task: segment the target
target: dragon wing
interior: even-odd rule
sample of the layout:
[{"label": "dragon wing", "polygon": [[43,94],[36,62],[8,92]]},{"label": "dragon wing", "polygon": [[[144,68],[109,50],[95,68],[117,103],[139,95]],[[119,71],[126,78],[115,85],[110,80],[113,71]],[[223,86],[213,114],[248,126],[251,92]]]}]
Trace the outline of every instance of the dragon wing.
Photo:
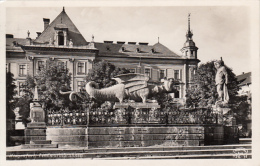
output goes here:
[{"label": "dragon wing", "polygon": [[142,89],[146,87],[147,87],[147,83],[149,79],[149,77],[142,74],[134,73],[127,73],[129,74],[124,74],[115,76],[113,79],[117,81],[117,83],[121,83],[125,85],[125,89],[127,89],[129,93]]}]

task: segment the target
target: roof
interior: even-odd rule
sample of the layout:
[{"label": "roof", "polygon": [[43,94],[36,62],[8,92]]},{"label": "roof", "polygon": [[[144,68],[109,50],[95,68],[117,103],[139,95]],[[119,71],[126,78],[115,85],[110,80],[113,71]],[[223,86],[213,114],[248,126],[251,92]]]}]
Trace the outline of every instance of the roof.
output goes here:
[{"label": "roof", "polygon": [[248,84],[251,84],[251,72],[247,72],[249,73],[245,73],[237,76],[236,77],[239,83],[239,87],[240,86]]},{"label": "roof", "polygon": [[[20,47],[23,45],[29,44],[28,43],[28,39],[24,38],[6,38],[6,51],[11,51],[20,52],[24,52],[22,48]],[[14,46],[14,42],[16,42],[15,44]]]},{"label": "roof", "polygon": [[164,57],[171,57],[178,58],[182,59],[182,56],[178,55],[169,49],[165,46],[160,43],[157,43],[153,45],[142,45],[132,44],[104,43],[95,42],[95,46],[99,51],[99,55],[102,56],[130,56],[135,57],[133,56],[144,57],[159,57],[157,58]]},{"label": "roof", "polygon": [[73,43],[73,45],[86,45],[87,42],[86,41],[75,25],[71,20],[64,10],[50,23],[50,24],[42,33],[38,38],[34,40],[34,43],[49,43],[51,37],[53,39],[55,33],[55,29],[53,28],[64,28],[68,29],[68,35],[67,33],[68,39],[68,40],[72,39]]}]

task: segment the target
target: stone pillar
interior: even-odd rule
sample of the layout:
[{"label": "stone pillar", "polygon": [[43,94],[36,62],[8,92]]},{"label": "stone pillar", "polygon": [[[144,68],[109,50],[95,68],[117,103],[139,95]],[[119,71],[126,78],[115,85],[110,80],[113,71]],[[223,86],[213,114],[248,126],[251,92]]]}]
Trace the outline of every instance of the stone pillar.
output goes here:
[{"label": "stone pillar", "polygon": [[54,39],[54,45],[57,46],[58,46],[58,32],[59,31],[55,30]]},{"label": "stone pillar", "polygon": [[64,37],[64,46],[67,46],[67,32],[65,31],[63,31]]}]

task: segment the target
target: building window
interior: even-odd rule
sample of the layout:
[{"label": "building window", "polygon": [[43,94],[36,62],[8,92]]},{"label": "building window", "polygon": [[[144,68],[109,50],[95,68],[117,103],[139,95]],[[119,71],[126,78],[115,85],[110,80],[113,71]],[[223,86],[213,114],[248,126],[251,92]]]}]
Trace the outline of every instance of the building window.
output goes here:
[{"label": "building window", "polygon": [[130,73],[136,73],[136,72],[135,68],[131,68],[130,70],[129,68]]},{"label": "building window", "polygon": [[160,70],[160,79],[164,79],[166,76],[165,70]]},{"label": "building window", "polygon": [[64,36],[63,32],[59,32],[58,35],[58,45],[64,45]]},{"label": "building window", "polygon": [[125,47],[123,47],[121,48],[124,53],[126,51]]},{"label": "building window", "polygon": [[85,85],[84,81],[78,81],[77,84],[77,91],[80,92],[85,91]]},{"label": "building window", "polygon": [[44,61],[38,61],[38,70],[41,71],[43,70],[44,66]]},{"label": "building window", "polygon": [[151,69],[149,68],[145,68],[145,75],[149,77],[151,76]]},{"label": "building window", "polygon": [[176,85],[178,86],[174,86],[175,91],[174,94],[174,98],[180,98],[180,86]]},{"label": "building window", "polygon": [[78,62],[77,73],[80,74],[85,74],[85,63],[83,62]]},{"label": "building window", "polygon": [[25,92],[24,93],[25,87],[25,83],[23,82],[19,82],[18,85],[19,91],[18,95],[21,96],[23,96]]},{"label": "building window", "polygon": [[19,65],[19,76],[26,76],[27,74],[26,64],[21,64],[23,65]]},{"label": "building window", "polygon": [[137,47],[136,52],[140,53],[141,52],[139,48],[138,49]]},{"label": "building window", "polygon": [[59,69],[60,68],[66,69],[65,68],[65,63],[63,62],[58,62]]},{"label": "building window", "polygon": [[9,63],[6,63],[6,72],[9,72],[10,68],[9,70]]},{"label": "building window", "polygon": [[179,79],[180,77],[180,75],[179,70],[174,70],[174,79]]}]

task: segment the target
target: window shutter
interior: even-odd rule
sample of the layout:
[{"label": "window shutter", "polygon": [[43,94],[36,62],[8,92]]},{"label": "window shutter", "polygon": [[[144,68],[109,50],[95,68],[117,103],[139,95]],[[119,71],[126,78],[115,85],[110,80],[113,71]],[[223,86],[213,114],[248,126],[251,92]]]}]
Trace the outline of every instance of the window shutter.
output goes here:
[{"label": "window shutter", "polygon": [[84,66],[84,70],[85,72],[83,73],[87,74],[87,62],[83,63],[86,64]]},{"label": "window shutter", "polygon": [[153,81],[157,81],[158,79],[158,70],[156,69],[151,69],[151,77]]},{"label": "window shutter", "polygon": [[140,71],[141,74],[145,74],[144,71],[145,70],[144,67],[139,68],[141,69],[141,73]]},{"label": "window shutter", "polygon": [[28,64],[25,64],[25,75],[27,75],[28,71],[29,67],[28,69]]},{"label": "window shutter", "polygon": [[167,79],[170,78],[174,78],[174,70],[172,69],[167,69]]},{"label": "window shutter", "polygon": [[80,62],[76,62],[76,67],[75,65],[76,69],[76,75],[78,75],[78,63]]},{"label": "window shutter", "polygon": [[180,75],[179,75],[181,82],[182,80],[182,69],[180,69],[179,72]]}]

